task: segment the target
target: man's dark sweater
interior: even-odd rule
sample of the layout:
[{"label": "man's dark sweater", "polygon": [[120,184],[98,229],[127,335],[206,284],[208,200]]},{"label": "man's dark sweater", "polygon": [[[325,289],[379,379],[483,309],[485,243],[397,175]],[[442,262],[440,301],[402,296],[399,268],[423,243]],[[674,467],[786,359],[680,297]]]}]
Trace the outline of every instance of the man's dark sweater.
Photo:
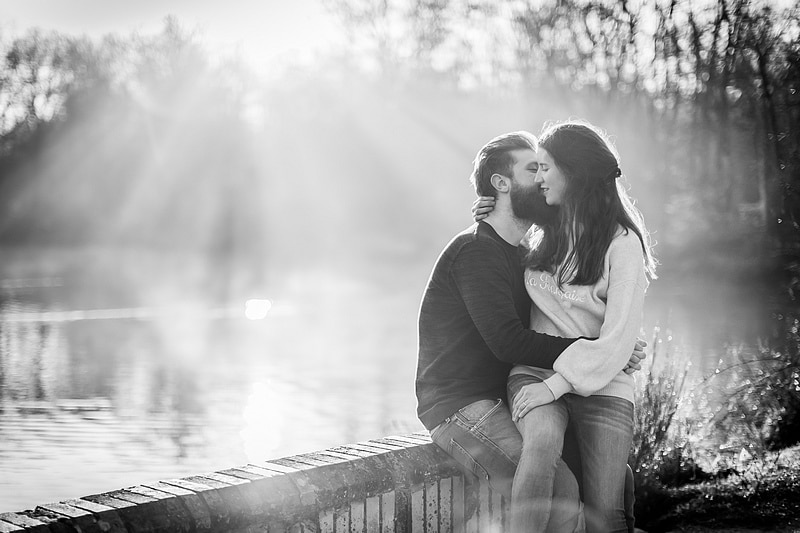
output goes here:
[{"label": "man's dark sweater", "polygon": [[519,247],[510,244],[500,237],[488,223],[478,222],[454,238],[443,251],[434,267],[423,297],[419,319],[419,354],[416,382],[419,418],[427,429],[432,429],[459,409],[480,399],[506,398],[506,383],[510,369],[516,363],[551,369],[554,361],[574,340],[540,334],[527,328],[530,318],[531,303],[525,287]]}]

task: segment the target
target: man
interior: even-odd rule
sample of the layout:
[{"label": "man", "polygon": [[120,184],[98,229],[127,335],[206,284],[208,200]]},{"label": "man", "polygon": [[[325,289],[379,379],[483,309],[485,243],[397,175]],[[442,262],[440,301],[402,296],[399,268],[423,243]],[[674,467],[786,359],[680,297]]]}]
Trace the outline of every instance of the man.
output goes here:
[{"label": "man", "polygon": [[[438,259],[426,288],[419,314],[419,354],[416,383],[419,419],[431,433],[432,440],[469,471],[488,482],[490,486],[510,500],[515,472],[522,448],[522,439],[511,418],[506,397],[506,383],[509,371],[515,363],[550,368],[563,350],[575,341],[538,333],[527,328],[531,303],[525,288],[519,245],[526,232],[549,211],[533,181],[538,167],[535,136],[526,132],[514,132],[494,138],[480,150],[475,160],[471,179],[479,196],[495,196],[496,204],[489,216],[456,236],[446,247]],[[574,531],[579,521],[580,509],[577,481],[562,460],[557,468],[549,530]],[[526,531],[541,529],[542,525],[518,525],[518,529]],[[631,360],[635,366],[643,355],[638,346]]]}]

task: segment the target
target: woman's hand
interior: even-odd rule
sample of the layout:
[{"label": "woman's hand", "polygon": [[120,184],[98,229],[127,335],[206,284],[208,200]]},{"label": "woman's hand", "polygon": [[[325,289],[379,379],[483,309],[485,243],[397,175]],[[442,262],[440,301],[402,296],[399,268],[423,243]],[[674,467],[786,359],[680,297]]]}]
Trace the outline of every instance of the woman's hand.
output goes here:
[{"label": "woman's hand", "polygon": [[623,371],[628,374],[631,374],[641,369],[641,363],[646,357],[646,353],[643,349],[647,346],[647,342],[639,338],[638,337],[632,354],[629,361]]},{"label": "woman's hand", "polygon": [[555,399],[549,388],[543,382],[539,382],[523,386],[513,400],[512,418],[515,423],[531,410],[537,407],[553,402]]},{"label": "woman's hand", "polygon": [[486,218],[490,212],[494,209],[496,198],[489,196],[482,196],[473,201],[472,210],[473,217],[476,222]]}]

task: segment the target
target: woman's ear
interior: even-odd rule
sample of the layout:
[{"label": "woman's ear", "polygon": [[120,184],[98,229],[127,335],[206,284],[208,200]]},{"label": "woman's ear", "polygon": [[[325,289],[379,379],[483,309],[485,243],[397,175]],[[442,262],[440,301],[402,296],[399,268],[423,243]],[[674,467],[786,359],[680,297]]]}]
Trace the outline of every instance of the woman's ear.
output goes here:
[{"label": "woman's ear", "polygon": [[508,178],[498,173],[494,173],[490,178],[490,182],[495,189],[499,192],[507,193],[510,189],[510,184]]}]

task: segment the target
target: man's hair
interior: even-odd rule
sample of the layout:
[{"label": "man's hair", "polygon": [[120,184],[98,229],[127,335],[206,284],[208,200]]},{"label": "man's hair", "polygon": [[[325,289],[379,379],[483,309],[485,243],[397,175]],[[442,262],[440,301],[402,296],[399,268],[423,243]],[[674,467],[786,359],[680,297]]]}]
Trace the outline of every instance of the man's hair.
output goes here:
[{"label": "man's hair", "polygon": [[474,160],[473,169],[470,180],[479,196],[489,196],[496,197],[497,192],[491,183],[491,176],[496,173],[512,178],[513,167],[515,163],[513,156],[510,152],[522,149],[537,150],[537,139],[533,134],[526,131],[518,131],[501,135],[491,140],[481,148]]}]

